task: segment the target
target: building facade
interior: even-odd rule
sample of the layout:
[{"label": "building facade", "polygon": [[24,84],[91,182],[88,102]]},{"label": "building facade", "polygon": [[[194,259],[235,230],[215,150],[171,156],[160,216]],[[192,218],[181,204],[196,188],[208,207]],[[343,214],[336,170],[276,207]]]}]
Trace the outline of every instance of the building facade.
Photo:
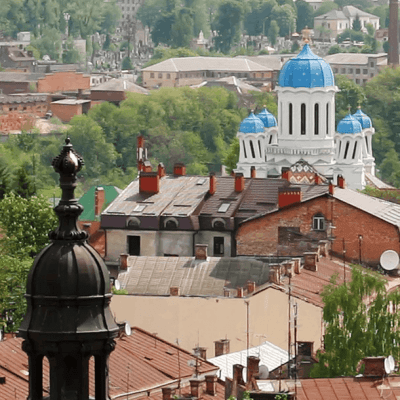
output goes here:
[{"label": "building facade", "polygon": [[240,153],[236,171],[249,177],[253,166],[260,177],[275,177],[281,175],[283,167],[290,167],[300,159],[304,160],[324,175],[336,178],[340,175],[344,176],[350,188],[361,189],[365,187],[365,173],[375,174],[375,165],[372,153],[372,136],[375,132],[370,119],[361,110],[347,116],[340,122],[335,131],[335,95],[338,90],[335,84],[332,69],[323,59],[315,55],[307,43],[298,56],[285,63],[279,77],[279,85],[276,89],[278,97],[278,120],[265,109],[257,115],[252,114],[243,121],[239,127]]}]

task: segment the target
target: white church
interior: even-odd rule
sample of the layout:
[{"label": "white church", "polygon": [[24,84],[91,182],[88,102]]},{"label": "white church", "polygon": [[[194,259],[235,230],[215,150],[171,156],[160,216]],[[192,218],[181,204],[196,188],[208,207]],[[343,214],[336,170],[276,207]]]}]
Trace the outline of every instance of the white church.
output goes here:
[{"label": "white church", "polygon": [[275,177],[281,175],[282,167],[290,167],[301,159],[305,160],[320,173],[335,180],[339,174],[345,178],[348,187],[355,189],[363,189],[366,184],[366,174],[375,175],[375,162],[372,153],[372,136],[375,132],[370,118],[359,109],[354,115],[350,114],[340,121],[335,131],[335,95],[338,89],[335,85],[333,73],[329,64],[312,52],[307,43],[298,56],[286,62],[280,73],[279,84],[276,89],[278,100],[278,123],[274,116],[265,109],[257,115],[251,114],[240,125],[238,136],[240,143],[240,154],[236,172],[242,172],[246,178],[250,176],[251,167],[255,167],[258,177]]}]

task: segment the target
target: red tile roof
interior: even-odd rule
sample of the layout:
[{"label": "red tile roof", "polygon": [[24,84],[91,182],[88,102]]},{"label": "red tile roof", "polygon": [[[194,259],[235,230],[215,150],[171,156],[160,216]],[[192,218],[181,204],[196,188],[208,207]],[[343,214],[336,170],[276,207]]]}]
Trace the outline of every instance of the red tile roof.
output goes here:
[{"label": "red tile roof", "polygon": [[[149,392],[156,399],[161,396],[160,387],[165,386],[176,387],[180,378],[184,386],[194,373],[194,369],[188,365],[188,360],[196,360],[192,354],[181,348],[143,330],[135,327],[131,336],[123,336],[117,340],[117,346],[110,356],[110,397],[115,398],[120,397],[126,393],[136,392],[140,396],[141,391],[147,397]],[[6,377],[6,383],[0,386],[0,400],[10,400],[11,398],[24,399],[28,397],[28,362],[27,355],[21,349],[22,339],[17,338],[0,341],[0,377]],[[199,368],[199,374],[203,375],[216,373],[219,368],[202,359]],[[48,391],[49,383],[48,379],[49,373],[48,363],[44,363],[44,389]],[[94,395],[93,364],[89,367],[90,375],[90,392]],[[220,387],[217,400],[224,400],[223,391]],[[186,388],[184,392],[191,390]]]}]

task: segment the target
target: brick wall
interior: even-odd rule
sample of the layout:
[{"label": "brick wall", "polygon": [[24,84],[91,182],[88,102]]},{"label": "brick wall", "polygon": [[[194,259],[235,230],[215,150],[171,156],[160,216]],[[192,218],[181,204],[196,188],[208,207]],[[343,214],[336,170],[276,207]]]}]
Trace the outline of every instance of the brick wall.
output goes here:
[{"label": "brick wall", "polygon": [[76,91],[79,89],[90,89],[90,76],[80,73],[73,71],[63,71],[47,74],[44,78],[39,78],[37,85],[37,91],[40,93],[52,93],[60,91]]},{"label": "brick wall", "polygon": [[51,103],[50,107],[53,114],[55,116],[58,118],[63,122],[68,122],[76,115],[82,115],[82,104],[59,104]]},{"label": "brick wall", "polygon": [[30,84],[29,82],[0,82],[0,90],[1,90],[3,94],[29,93],[30,92],[29,88]]},{"label": "brick wall", "polygon": [[[359,240],[359,235],[363,236],[361,244],[361,261],[373,265],[378,264],[380,256],[383,251],[391,249],[400,252],[398,229],[392,225],[363,211],[338,200],[334,200],[330,197],[324,196],[307,202],[294,205],[279,211],[240,225],[236,235],[238,255],[265,255],[276,254],[280,250],[280,255],[287,254],[297,255],[301,251],[314,244],[310,238],[316,240],[323,239],[331,233],[329,229],[322,231],[313,231],[312,226],[313,216],[319,213],[323,214],[326,220],[326,227],[333,220],[333,224],[336,228],[333,232],[334,237],[333,246],[333,252],[342,256],[343,244],[343,238],[345,239],[346,253],[346,260],[358,262],[360,253]],[[278,235],[279,227],[298,228],[301,234],[306,235],[303,239],[292,232],[290,248],[286,248],[284,243],[278,244]]]},{"label": "brick wall", "polygon": [[116,102],[120,102],[126,99],[126,96],[124,91],[91,91],[91,93],[90,97],[92,101],[101,101]]}]

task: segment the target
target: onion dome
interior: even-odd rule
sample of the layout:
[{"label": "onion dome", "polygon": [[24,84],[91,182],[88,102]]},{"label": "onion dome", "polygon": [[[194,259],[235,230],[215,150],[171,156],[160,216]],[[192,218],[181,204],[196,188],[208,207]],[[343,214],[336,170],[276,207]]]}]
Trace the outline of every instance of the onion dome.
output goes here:
[{"label": "onion dome", "polygon": [[286,62],[281,71],[279,77],[279,85],[282,87],[290,87],[297,88],[302,87],[309,88],[334,86],[334,76],[330,65],[323,59],[312,52],[308,44],[306,44],[298,55],[294,58]]},{"label": "onion dome", "polygon": [[108,271],[103,261],[99,255],[87,242],[87,233],[80,230],[77,224],[77,219],[84,209],[73,196],[76,185],[76,175],[81,169],[84,164],[82,159],[75,151],[67,138],[63,149],[60,155],[53,160],[52,164],[56,172],[60,173],[60,186],[62,190],[62,197],[58,205],[54,209],[59,219],[59,227],[48,235],[52,242],[37,255],[28,277],[26,298],[28,309],[19,331],[20,335],[25,338],[43,343],[48,342],[55,342],[64,343],[88,341],[99,341],[106,342],[117,336],[119,328],[115,322],[109,307],[111,299],[110,280]]},{"label": "onion dome", "polygon": [[244,133],[259,133],[264,132],[264,124],[252,111],[249,116],[242,121],[239,128],[239,132]]},{"label": "onion dome", "polygon": [[361,133],[362,129],[360,122],[359,122],[350,114],[347,115],[347,116],[340,121],[337,127],[337,131],[340,133],[345,134],[352,134]]},{"label": "onion dome", "polygon": [[370,128],[372,127],[372,123],[370,118],[362,111],[360,107],[359,107],[356,113],[353,114],[353,116],[361,125],[363,130],[364,129]]},{"label": "onion dome", "polygon": [[277,122],[275,116],[271,113],[264,107],[264,108],[257,116],[263,123],[265,128],[268,128],[277,126]]}]

